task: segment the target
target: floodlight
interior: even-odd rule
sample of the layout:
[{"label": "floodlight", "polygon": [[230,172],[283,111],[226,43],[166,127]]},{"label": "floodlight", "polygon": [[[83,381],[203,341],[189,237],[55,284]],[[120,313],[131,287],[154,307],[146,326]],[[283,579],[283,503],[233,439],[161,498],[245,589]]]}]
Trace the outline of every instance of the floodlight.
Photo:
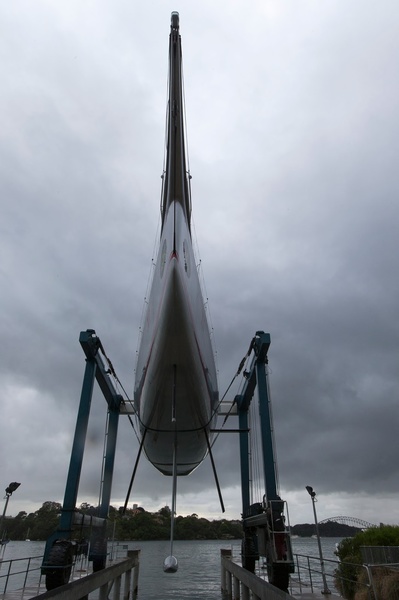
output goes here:
[{"label": "floodlight", "polygon": [[314,498],[316,496],[316,492],[314,492],[313,488],[310,486],[306,486],[306,489],[311,497]]},{"label": "floodlight", "polygon": [[12,495],[13,492],[16,491],[21,484],[17,482],[11,482],[7,488],[5,489],[7,495]]}]

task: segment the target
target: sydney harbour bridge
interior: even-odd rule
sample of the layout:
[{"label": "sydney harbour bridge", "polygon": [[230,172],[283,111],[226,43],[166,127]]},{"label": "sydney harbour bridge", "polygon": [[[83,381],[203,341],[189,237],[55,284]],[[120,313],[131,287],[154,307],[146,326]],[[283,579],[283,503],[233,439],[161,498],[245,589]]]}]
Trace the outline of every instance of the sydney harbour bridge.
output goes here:
[{"label": "sydney harbour bridge", "polygon": [[354,517],[342,516],[335,516],[319,521],[319,524],[325,524],[331,522],[343,524],[362,529],[367,529],[372,527],[376,527],[376,525],[371,523]]}]

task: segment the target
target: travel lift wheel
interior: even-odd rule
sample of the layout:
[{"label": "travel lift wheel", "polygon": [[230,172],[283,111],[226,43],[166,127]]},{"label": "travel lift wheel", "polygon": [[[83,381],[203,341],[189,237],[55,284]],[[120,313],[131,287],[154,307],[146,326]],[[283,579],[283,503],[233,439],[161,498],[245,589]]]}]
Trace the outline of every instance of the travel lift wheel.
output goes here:
[{"label": "travel lift wheel", "polygon": [[268,578],[270,583],[277,588],[288,593],[289,579],[289,573],[285,564],[272,564],[274,565],[268,568]]},{"label": "travel lift wheel", "polygon": [[251,573],[255,573],[255,561],[259,559],[259,556],[257,552],[255,538],[253,534],[247,534],[242,541],[242,549],[241,553],[242,559],[242,564],[243,568],[251,572]]},{"label": "travel lift wheel", "polygon": [[57,540],[51,548],[48,558],[45,579],[46,590],[52,590],[68,583],[72,568],[73,560],[73,549],[69,541],[65,540]]},{"label": "travel lift wheel", "polygon": [[92,559],[93,567],[93,572],[99,571],[105,568],[106,564],[107,552],[107,543],[106,539],[98,538],[91,543],[89,558],[89,560]]}]

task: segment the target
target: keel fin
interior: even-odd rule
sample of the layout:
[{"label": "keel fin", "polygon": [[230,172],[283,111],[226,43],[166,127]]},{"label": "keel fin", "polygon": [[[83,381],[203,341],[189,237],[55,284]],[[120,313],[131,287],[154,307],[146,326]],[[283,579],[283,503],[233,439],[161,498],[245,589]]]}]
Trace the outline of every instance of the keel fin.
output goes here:
[{"label": "keel fin", "polygon": [[178,562],[176,558],[173,554],[174,530],[174,524],[176,512],[177,479],[177,440],[175,437],[173,452],[173,472],[172,495],[171,524],[170,535],[170,554],[164,561],[163,570],[167,573],[175,573],[178,569]]}]

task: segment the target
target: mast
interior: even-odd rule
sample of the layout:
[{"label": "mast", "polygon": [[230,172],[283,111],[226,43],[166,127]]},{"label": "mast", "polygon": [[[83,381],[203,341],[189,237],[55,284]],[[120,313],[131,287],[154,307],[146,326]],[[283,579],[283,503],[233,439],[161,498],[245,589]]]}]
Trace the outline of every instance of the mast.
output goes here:
[{"label": "mast", "polygon": [[179,202],[183,209],[188,227],[190,228],[191,207],[188,176],[186,162],[184,124],[183,84],[182,71],[182,56],[181,37],[179,33],[179,12],[171,12],[171,31],[169,41],[169,87],[166,152],[166,171],[164,175],[164,181],[162,201],[162,228],[169,208],[173,201]]}]

